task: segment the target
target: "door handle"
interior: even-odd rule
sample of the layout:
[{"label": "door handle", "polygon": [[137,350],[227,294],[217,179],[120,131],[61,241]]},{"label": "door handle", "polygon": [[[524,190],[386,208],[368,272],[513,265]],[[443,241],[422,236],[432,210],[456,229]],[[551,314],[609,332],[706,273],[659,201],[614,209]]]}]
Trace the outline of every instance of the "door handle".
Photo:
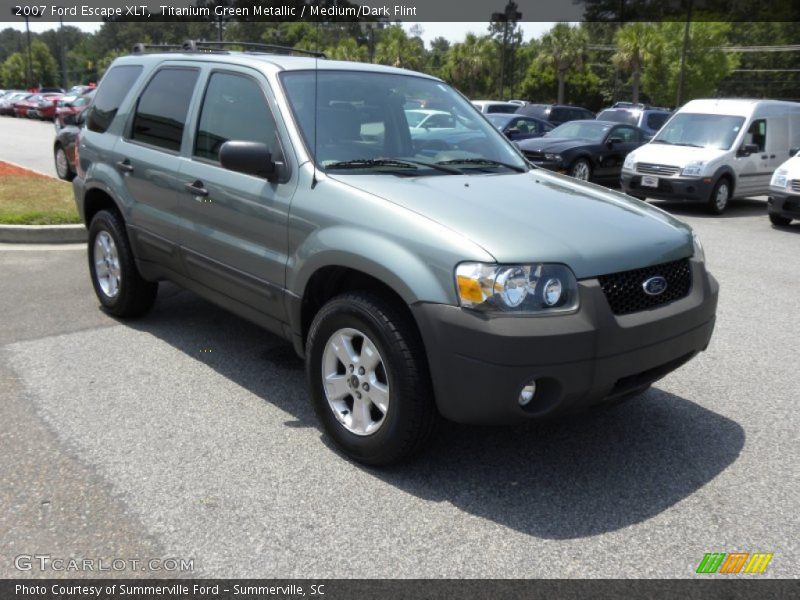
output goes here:
[{"label": "door handle", "polygon": [[768,157],[767,155],[763,155],[762,154],[761,159],[767,159]]},{"label": "door handle", "polygon": [[770,159],[772,159],[776,158],[776,155],[775,154],[771,154],[770,157]]},{"label": "door handle", "polygon": [[203,182],[199,180],[190,183],[186,183],[185,187],[187,191],[196,196],[208,196],[209,192],[204,186]]},{"label": "door handle", "polygon": [[134,171],[134,168],[129,159],[125,159],[116,163],[118,170],[122,172],[129,173]]}]

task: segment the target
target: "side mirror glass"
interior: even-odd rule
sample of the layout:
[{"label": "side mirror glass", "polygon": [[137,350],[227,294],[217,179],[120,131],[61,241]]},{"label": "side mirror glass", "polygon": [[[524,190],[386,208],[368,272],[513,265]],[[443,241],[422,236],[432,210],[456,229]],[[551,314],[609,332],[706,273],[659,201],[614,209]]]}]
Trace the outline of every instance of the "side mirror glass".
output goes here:
[{"label": "side mirror glass", "polygon": [[759,147],[755,144],[744,144],[740,149],[739,155],[744,156],[749,156],[758,152],[759,152]]},{"label": "side mirror glass", "polygon": [[276,175],[276,165],[266,144],[246,141],[228,141],[221,146],[219,155],[221,164],[225,168],[230,170],[264,178],[271,181]]}]

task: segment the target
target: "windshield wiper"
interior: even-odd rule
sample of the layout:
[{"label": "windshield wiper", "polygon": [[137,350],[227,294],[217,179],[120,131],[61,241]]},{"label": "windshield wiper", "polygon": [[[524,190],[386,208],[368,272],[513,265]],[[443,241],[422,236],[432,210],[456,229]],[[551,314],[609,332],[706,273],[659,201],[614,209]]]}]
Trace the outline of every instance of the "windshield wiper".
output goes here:
[{"label": "windshield wiper", "polygon": [[465,164],[470,164],[492,166],[501,166],[520,173],[528,171],[523,167],[517,166],[511,164],[484,158],[464,158],[462,159],[454,159],[442,161],[437,161],[436,165]]},{"label": "windshield wiper", "polygon": [[649,143],[657,143],[664,144],[673,145],[673,143],[662,139],[654,139]]},{"label": "windshield wiper", "polygon": [[378,159],[356,159],[331,163],[325,166],[326,169],[366,169],[380,167],[387,167],[403,169],[417,169],[422,166],[443,172],[454,174],[463,174],[460,170],[422,161],[414,161],[402,159],[384,158]]},{"label": "windshield wiper", "polygon": [[676,142],[675,145],[692,147],[701,148],[705,147],[704,146],[692,143],[680,143]]}]

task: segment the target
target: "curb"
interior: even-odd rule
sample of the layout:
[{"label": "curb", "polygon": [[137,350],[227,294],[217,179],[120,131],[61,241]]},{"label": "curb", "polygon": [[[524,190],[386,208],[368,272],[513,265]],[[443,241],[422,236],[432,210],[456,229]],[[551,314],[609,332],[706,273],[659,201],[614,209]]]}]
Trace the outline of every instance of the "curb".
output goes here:
[{"label": "curb", "polygon": [[88,232],[83,224],[72,224],[70,225],[0,225],[0,242],[15,243],[33,243],[52,244],[85,242],[88,238]]}]

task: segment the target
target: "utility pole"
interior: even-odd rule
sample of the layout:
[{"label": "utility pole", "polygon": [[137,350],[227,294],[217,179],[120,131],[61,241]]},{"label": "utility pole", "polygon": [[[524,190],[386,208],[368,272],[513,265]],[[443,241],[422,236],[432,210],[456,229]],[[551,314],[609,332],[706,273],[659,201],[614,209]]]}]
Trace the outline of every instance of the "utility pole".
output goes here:
[{"label": "utility pole", "polygon": [[688,51],[690,26],[693,0],[688,0],[687,20],[685,24],[683,44],[681,56],[679,76],[676,100],[676,109],[682,105],[682,101],[684,84],[686,59]]},{"label": "utility pole", "polygon": [[506,59],[508,40],[508,29],[509,23],[516,24],[522,17],[522,13],[517,10],[518,6],[514,0],[509,0],[508,4],[504,7],[504,12],[494,12],[491,17],[493,22],[503,22],[503,28],[500,82],[500,93],[499,100],[504,98],[506,71]]},{"label": "utility pole", "polygon": [[60,10],[59,13],[59,18],[60,26],[59,30],[60,48],[61,83],[61,87],[66,91],[68,87],[66,63],[66,48],[63,23],[63,17]]}]

